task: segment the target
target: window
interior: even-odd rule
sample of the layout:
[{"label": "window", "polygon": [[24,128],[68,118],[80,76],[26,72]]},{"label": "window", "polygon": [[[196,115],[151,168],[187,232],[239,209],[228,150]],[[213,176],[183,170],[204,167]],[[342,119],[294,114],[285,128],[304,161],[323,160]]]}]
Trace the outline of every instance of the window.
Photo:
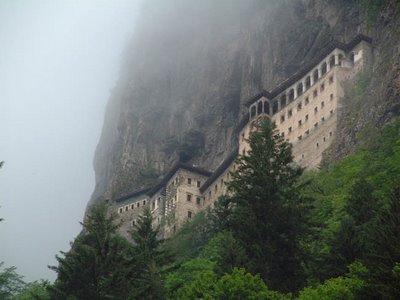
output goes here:
[{"label": "window", "polygon": [[309,103],[309,97],[306,97],[305,100],[305,105],[308,105]]},{"label": "window", "polygon": [[201,203],[201,198],[200,197],[196,197],[196,202],[199,206]]},{"label": "window", "polygon": [[192,195],[191,194],[187,194],[187,201],[189,201],[189,203],[192,199]]},{"label": "window", "polygon": [[320,90],[321,92],[324,91],[325,87],[325,85],[323,82],[320,87]]},{"label": "window", "polygon": [[215,187],[215,191],[216,193],[218,189],[218,185],[216,183]]},{"label": "window", "polygon": [[125,208],[125,211],[128,211],[129,207],[127,205]]},{"label": "window", "polygon": [[143,205],[146,205],[146,200],[143,200]]},{"label": "window", "polygon": [[302,154],[302,158],[304,158],[304,154]]},{"label": "window", "polygon": [[325,118],[323,117],[321,117],[321,122],[324,122],[325,120]]},{"label": "window", "polygon": [[299,120],[298,123],[298,127],[301,127],[302,125],[302,120]]},{"label": "window", "polygon": [[131,209],[134,209],[134,204],[131,204]]},{"label": "window", "polygon": [[135,226],[136,225],[136,221],[134,220],[132,220],[132,226]]},{"label": "window", "polygon": [[201,185],[201,181],[197,181],[197,187],[200,187]]},{"label": "window", "polygon": [[315,107],[314,110],[315,115],[318,111],[318,107]]},{"label": "window", "polygon": [[157,203],[159,206],[160,202],[161,198],[159,197],[158,196]]},{"label": "window", "polygon": [[330,76],[329,79],[329,84],[331,84],[335,81],[334,80],[333,76]]},{"label": "window", "polygon": [[192,180],[193,179],[189,178],[188,177],[187,182],[190,186],[192,181]]},{"label": "window", "polygon": [[332,102],[333,98],[333,94],[330,94],[330,99]]},{"label": "window", "polygon": [[308,113],[305,117],[305,122],[307,122],[309,118],[309,117]]},{"label": "window", "polygon": [[333,110],[330,110],[330,111],[331,116],[334,112]]},{"label": "window", "polygon": [[288,112],[288,118],[292,117],[293,114],[291,108]]},{"label": "window", "polygon": [[280,121],[282,124],[285,120],[285,115],[281,115],[280,120]]},{"label": "window", "polygon": [[302,140],[302,135],[300,135],[299,137],[298,135],[298,140]]},{"label": "window", "polygon": [[192,212],[190,211],[188,211],[188,219],[191,219],[192,217]]},{"label": "window", "polygon": [[316,128],[318,127],[318,123],[317,121],[314,125],[315,129]]},{"label": "window", "polygon": [[294,91],[292,88],[289,92],[289,102],[292,102],[294,99]]},{"label": "window", "polygon": [[323,136],[323,142],[327,141],[326,140],[325,136],[324,138]]},{"label": "window", "polygon": [[305,133],[307,136],[309,134],[309,130],[306,130]]},{"label": "window", "polygon": [[318,91],[316,90],[313,91],[313,96],[314,98],[317,97],[318,93]]},{"label": "window", "polygon": [[289,127],[288,130],[289,135],[292,131],[292,127]]},{"label": "window", "polygon": [[242,141],[246,140],[245,139],[245,135],[246,134],[242,133]]},{"label": "window", "polygon": [[316,147],[318,148],[319,147],[319,143],[316,143]]},{"label": "window", "polygon": [[155,208],[155,202],[153,202],[152,205],[152,210],[156,209]]},{"label": "window", "polygon": [[332,137],[332,132],[329,132],[329,136]]},{"label": "window", "polygon": [[123,208],[119,208],[119,213],[122,213],[123,212]]},{"label": "window", "polygon": [[321,108],[325,107],[324,106],[324,101],[322,101],[321,104]]},{"label": "window", "polygon": [[300,111],[302,108],[302,103],[300,102],[297,106],[297,111]]},{"label": "window", "polygon": [[175,183],[178,184],[178,177],[175,178]]}]

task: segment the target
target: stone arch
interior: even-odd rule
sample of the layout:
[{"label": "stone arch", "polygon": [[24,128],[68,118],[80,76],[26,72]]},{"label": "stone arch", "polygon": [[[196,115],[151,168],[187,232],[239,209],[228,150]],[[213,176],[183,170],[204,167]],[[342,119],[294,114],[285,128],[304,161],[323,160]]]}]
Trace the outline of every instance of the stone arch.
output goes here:
[{"label": "stone arch", "polygon": [[268,101],[265,101],[264,104],[264,114],[265,112],[268,116],[270,113],[270,106]]},{"label": "stone arch", "polygon": [[278,101],[274,100],[272,106],[272,115],[276,114],[278,111]]},{"label": "stone arch", "polygon": [[313,80],[315,84],[317,82],[319,78],[319,73],[317,68],[313,73]]},{"label": "stone arch", "polygon": [[256,107],[257,106],[253,105],[250,110],[250,117],[252,118],[256,116]]},{"label": "stone arch", "polygon": [[335,57],[333,54],[330,58],[329,63],[330,68],[333,68],[335,65]]},{"label": "stone arch", "polygon": [[297,95],[300,96],[303,92],[303,84],[301,81],[299,84],[298,82],[297,89]]},{"label": "stone arch", "polygon": [[280,99],[281,104],[281,108],[285,107],[287,103],[286,96],[287,95],[283,94]]},{"label": "stone arch", "polygon": [[322,62],[321,69],[321,75],[323,75],[327,73],[327,64],[325,61],[323,64]]},{"label": "stone arch", "polygon": [[257,105],[257,115],[260,115],[263,111],[263,102],[261,101],[259,101]]},{"label": "stone arch", "polygon": [[310,76],[307,76],[305,80],[305,86],[306,90],[310,88],[311,84],[311,80]]},{"label": "stone arch", "polygon": [[294,89],[292,89],[294,88],[290,89],[289,94],[289,102],[292,102],[294,99]]}]

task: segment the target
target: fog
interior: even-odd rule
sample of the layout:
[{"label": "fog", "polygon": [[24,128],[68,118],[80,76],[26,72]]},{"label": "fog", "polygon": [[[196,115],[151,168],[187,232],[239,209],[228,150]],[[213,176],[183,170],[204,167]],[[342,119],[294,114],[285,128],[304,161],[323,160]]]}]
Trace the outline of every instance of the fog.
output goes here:
[{"label": "fog", "polygon": [[54,256],[61,250],[69,251],[69,244],[81,229],[80,223],[86,206],[94,187],[94,175],[92,163],[95,148],[99,138],[102,125],[105,105],[118,76],[121,54],[133,32],[139,6],[138,1],[128,0],[39,0],[0,0],[0,159],[6,162],[0,172],[0,217],[5,219],[0,225],[0,261],[4,261],[6,266],[16,266],[18,272],[28,281],[44,278],[53,280],[56,274],[46,267],[56,263]]}]

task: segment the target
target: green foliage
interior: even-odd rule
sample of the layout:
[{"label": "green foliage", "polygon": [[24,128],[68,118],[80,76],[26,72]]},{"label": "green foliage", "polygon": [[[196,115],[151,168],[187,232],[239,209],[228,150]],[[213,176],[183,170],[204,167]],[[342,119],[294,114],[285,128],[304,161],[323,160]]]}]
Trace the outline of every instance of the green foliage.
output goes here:
[{"label": "green foliage", "polygon": [[[17,295],[19,293],[26,287],[26,283],[23,281],[23,277],[16,272],[16,267],[12,266],[13,267],[8,267],[1,270],[0,275],[0,299],[8,300],[9,299],[13,299],[13,296]],[[3,268],[4,264],[4,262],[0,262],[0,268]]]},{"label": "green foliage", "polygon": [[126,298],[129,288],[129,282],[125,279],[130,276],[129,271],[126,267],[129,262],[130,244],[116,233],[119,226],[115,222],[115,215],[108,215],[107,210],[108,206],[104,203],[92,207],[83,224],[83,233],[75,239],[73,246],[70,252],[66,253],[62,252],[63,256],[56,256],[59,265],[55,267],[51,267],[58,275],[54,285],[51,289],[52,298],[59,299],[69,299],[74,296],[78,299],[88,299],[92,300],[101,299],[117,299]]},{"label": "green foliage", "polygon": [[170,239],[166,242],[165,247],[171,253],[175,254],[175,262],[178,264],[186,260],[196,257],[206,245],[210,239],[215,233],[211,227],[212,223],[210,221],[208,217],[206,217],[206,212],[200,212],[194,216],[191,221],[183,225],[181,229]]},{"label": "green foliage", "polygon": [[365,263],[371,272],[369,280],[371,291],[376,295],[388,299],[400,299],[400,276],[399,278],[400,249],[400,186],[397,186],[393,191],[388,203],[387,207],[383,207],[379,213],[375,224],[370,230],[368,238],[370,247],[365,259]]},{"label": "green foliage", "polygon": [[30,300],[34,299],[41,300],[50,300],[51,298],[50,299],[49,289],[51,286],[50,282],[46,280],[39,280],[41,281],[37,281],[30,283],[28,283],[25,289],[13,298],[13,300]]},{"label": "green foliage", "polygon": [[228,186],[232,194],[229,205],[233,207],[227,221],[224,216],[229,230],[233,232],[234,236],[244,247],[249,260],[246,264],[246,268],[253,273],[260,273],[262,277],[270,287],[283,291],[295,291],[301,284],[301,259],[302,255],[301,240],[306,231],[306,217],[308,208],[307,201],[299,194],[298,183],[302,170],[292,164],[292,159],[291,145],[283,139],[277,131],[267,121],[260,130],[250,135],[249,142],[251,149],[246,156],[240,156],[237,162],[237,171],[232,174],[232,180]]},{"label": "green foliage", "polygon": [[249,273],[244,269],[234,268],[232,273],[223,275],[217,282],[216,281],[214,295],[213,299],[243,299],[256,300],[263,299],[278,300],[291,299],[291,297],[277,292],[271,291],[268,288],[259,276],[255,276]]},{"label": "green foliage", "polygon": [[162,299],[164,294],[164,288],[162,284],[163,276],[161,265],[166,263],[168,260],[164,251],[160,249],[163,241],[159,237],[159,228],[153,228],[153,218],[149,209],[146,209],[143,215],[139,217],[136,224],[131,232],[132,238],[135,244],[132,265],[135,265],[135,275],[129,297],[131,299]]}]

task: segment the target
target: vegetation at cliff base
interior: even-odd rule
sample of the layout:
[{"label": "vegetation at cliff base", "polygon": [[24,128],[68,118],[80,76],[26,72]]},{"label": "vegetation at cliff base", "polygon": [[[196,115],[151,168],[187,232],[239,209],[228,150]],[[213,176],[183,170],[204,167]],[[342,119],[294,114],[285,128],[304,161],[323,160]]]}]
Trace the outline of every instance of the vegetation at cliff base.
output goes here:
[{"label": "vegetation at cliff base", "polygon": [[42,281],[26,286],[13,268],[3,270],[0,274],[0,289],[3,299],[225,299],[400,299],[400,120],[385,127],[377,139],[363,145],[362,149],[340,161],[321,170],[304,172],[292,162],[291,148],[268,123],[248,139],[252,149],[237,159],[237,171],[231,174],[233,179],[229,184],[230,196],[224,196],[207,212],[199,213],[174,236],[166,241],[160,239],[160,228],[153,227],[151,212],[147,211],[132,229],[130,242],[118,234],[119,225],[105,203],[94,206],[83,222],[84,230],[75,240],[70,251],[58,257],[59,265],[51,268],[57,272],[57,280],[52,284]]}]

